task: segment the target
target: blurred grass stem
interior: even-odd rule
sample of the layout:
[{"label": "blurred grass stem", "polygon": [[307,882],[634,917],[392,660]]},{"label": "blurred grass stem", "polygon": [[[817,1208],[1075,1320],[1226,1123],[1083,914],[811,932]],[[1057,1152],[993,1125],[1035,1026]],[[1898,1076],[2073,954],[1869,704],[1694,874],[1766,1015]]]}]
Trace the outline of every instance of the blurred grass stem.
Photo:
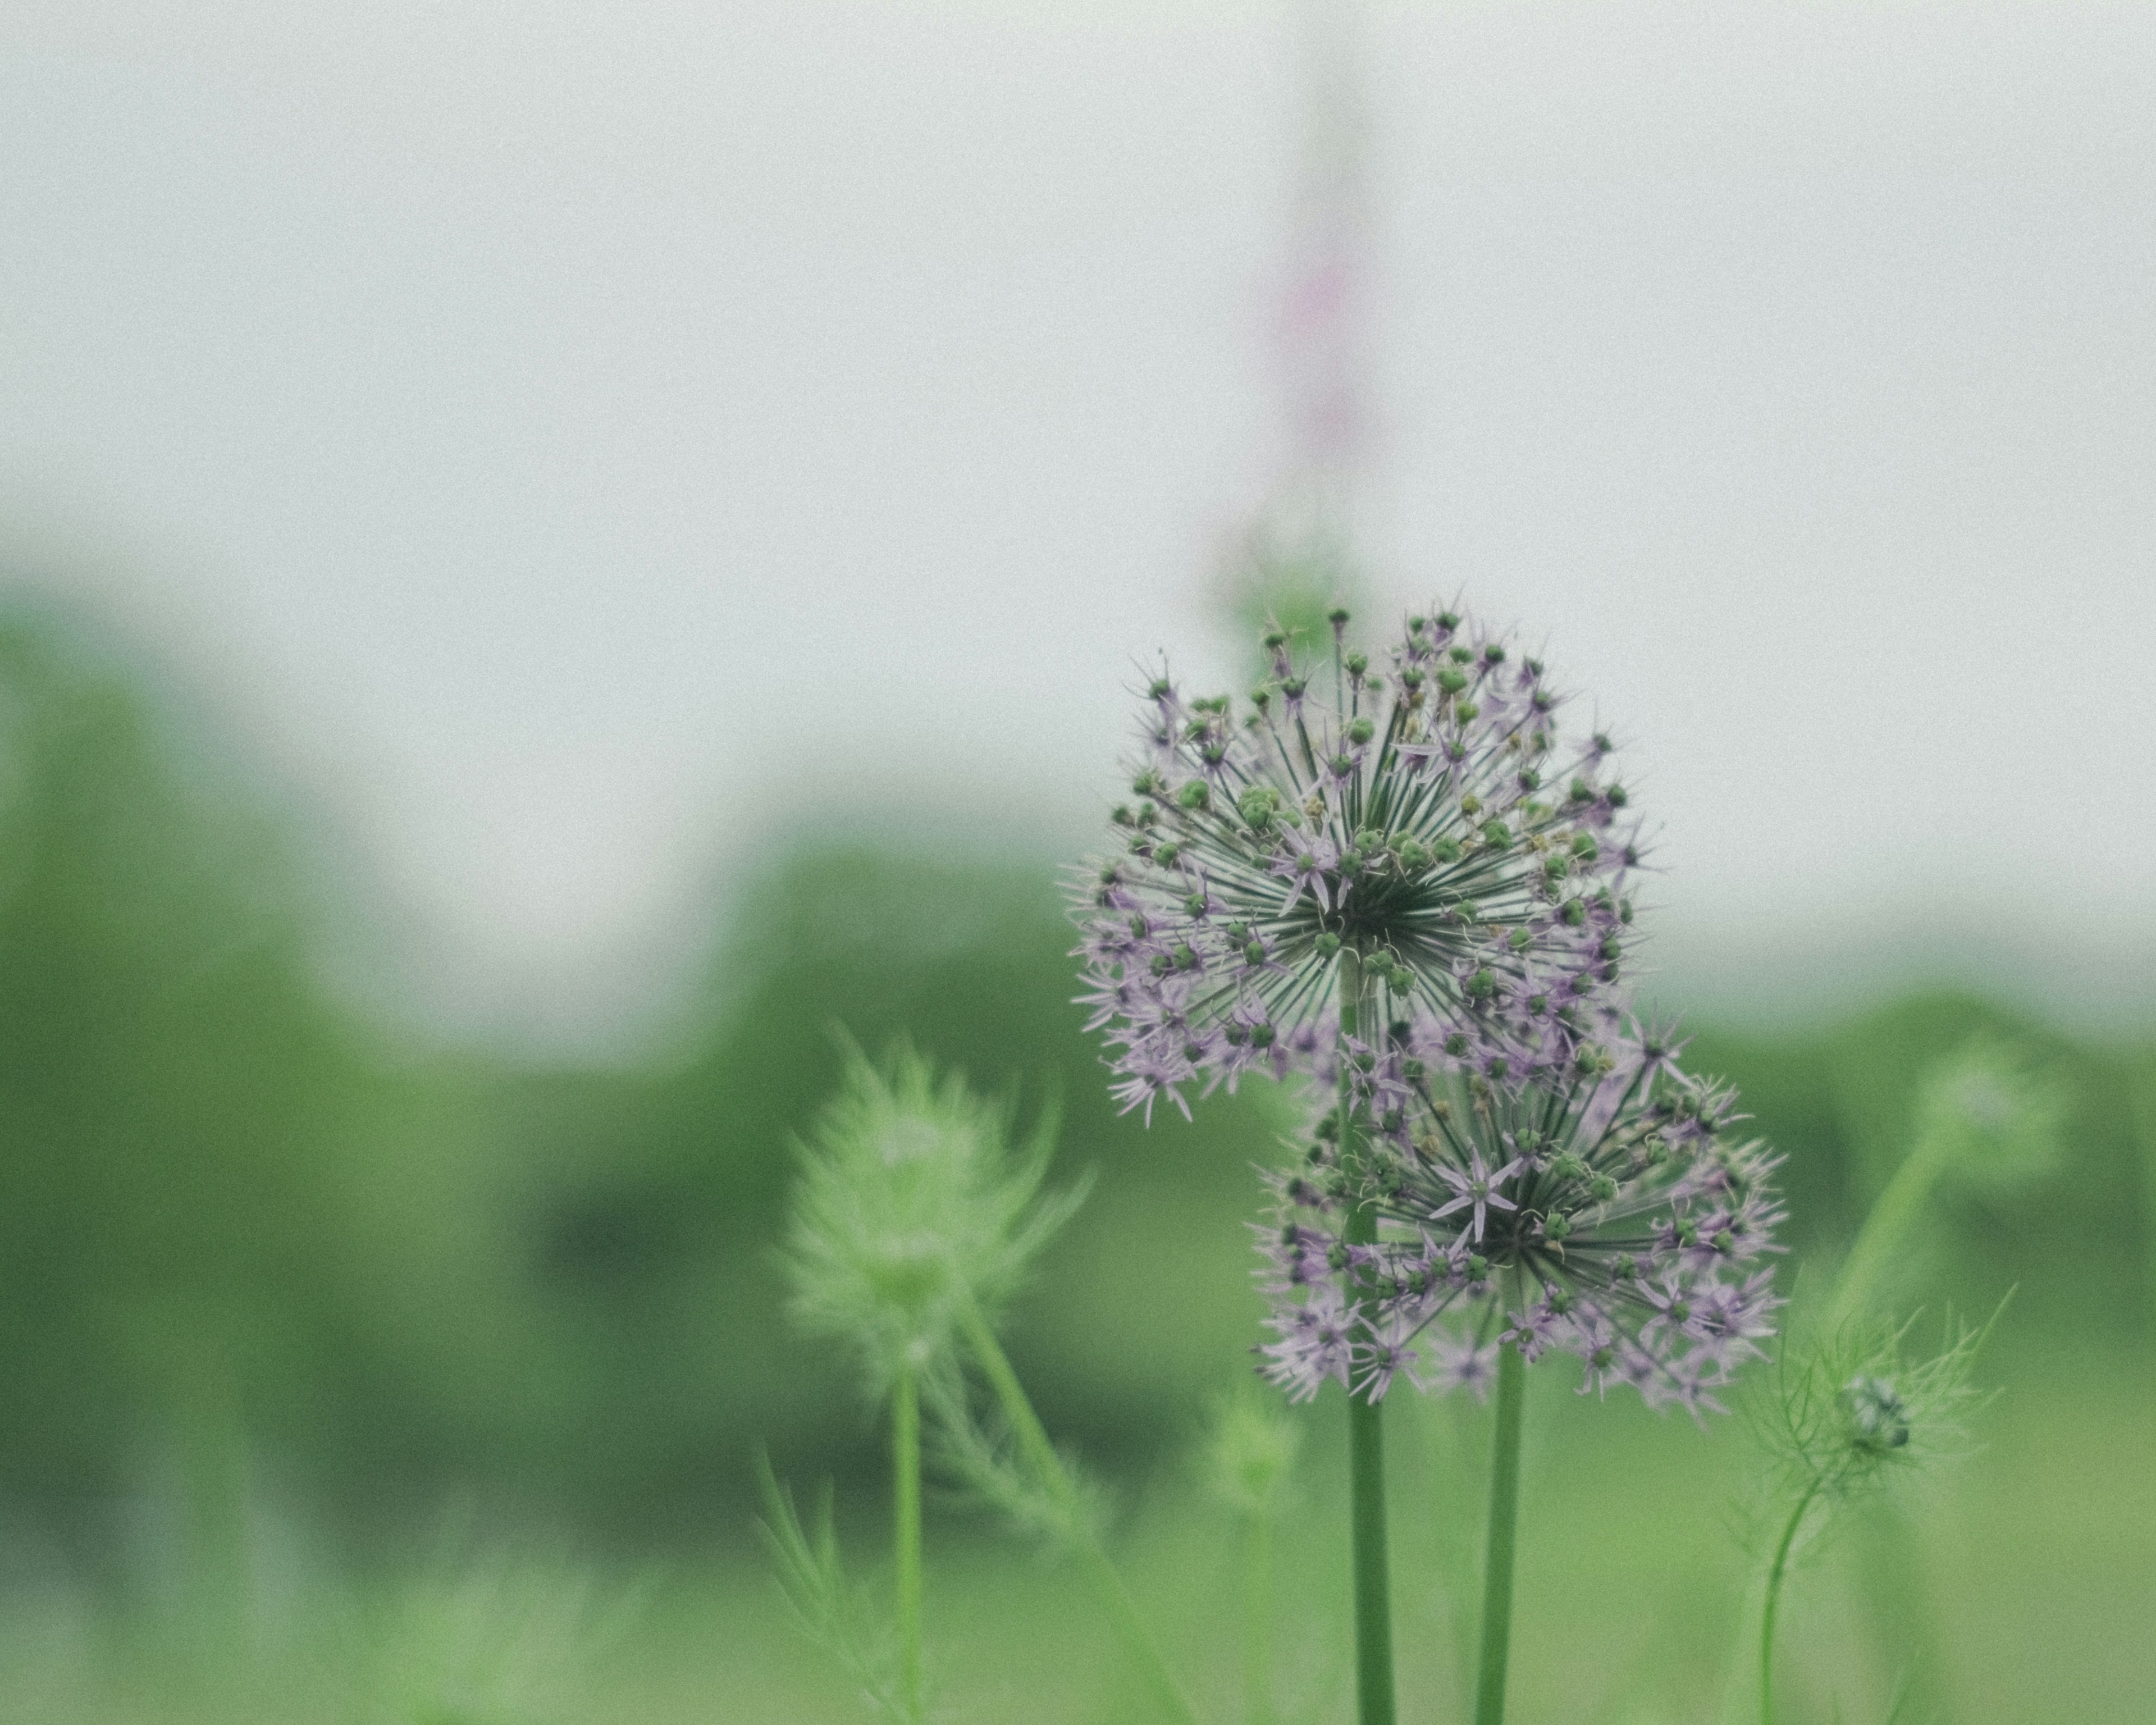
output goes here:
[{"label": "blurred grass stem", "polygon": [[1825,1324],[1831,1331],[1870,1308],[1882,1276],[1917,1220],[1928,1196],[1951,1161],[1953,1143],[1940,1133],[1921,1135],[1869,1211],[1837,1278]]},{"label": "blurred grass stem", "polygon": [[1499,1348],[1496,1395],[1485,1576],[1483,1619],[1475,1725],[1502,1725],[1513,1589],[1525,1363],[1517,1347],[1506,1343]]},{"label": "blurred grass stem", "polygon": [[1198,1722],[1088,1521],[1075,1484],[1055,1450],[992,1329],[976,1303],[968,1299],[959,1313],[960,1329],[993,1391],[1024,1459],[1063,1514],[1087,1579],[1163,1714],[1191,1725]]},{"label": "blurred grass stem", "polygon": [[[1381,1403],[1354,1394],[1351,1388],[1348,1397],[1352,1557],[1356,1630],[1358,1718],[1360,1725],[1394,1725],[1395,1714]],[[1340,1033],[1343,1043],[1358,1034],[1363,988],[1361,954],[1351,945],[1341,952],[1338,1000]],[[1342,1057],[1339,1110],[1340,1160],[1353,1188],[1360,1184],[1360,1156],[1353,1127],[1353,1111],[1347,1060]],[[1342,1236],[1349,1247],[1376,1241],[1378,1219],[1374,1204],[1358,1201],[1350,1209]],[[1358,1320],[1367,1302],[1359,1295],[1355,1304]]]},{"label": "blurred grass stem", "polygon": [[893,1390],[893,1467],[896,1562],[896,1608],[901,1702],[911,1718],[924,1718],[921,1618],[922,1581],[921,1523],[921,1459],[919,1391],[916,1373],[911,1366],[900,1370]]},{"label": "blurred grass stem", "polygon": [[1246,1725],[1275,1725],[1276,1713],[1271,1681],[1273,1592],[1273,1516],[1264,1510],[1245,1517],[1243,1674]]}]

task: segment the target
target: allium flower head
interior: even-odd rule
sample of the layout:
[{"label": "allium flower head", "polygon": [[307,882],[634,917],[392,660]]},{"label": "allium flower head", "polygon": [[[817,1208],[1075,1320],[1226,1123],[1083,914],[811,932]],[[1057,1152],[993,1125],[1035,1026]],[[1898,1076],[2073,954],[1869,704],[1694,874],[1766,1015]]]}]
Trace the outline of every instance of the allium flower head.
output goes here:
[{"label": "allium flower head", "polygon": [[1331,1055],[1334,1032],[1325,1020],[1343,963],[1358,964],[1388,1021],[1425,1017],[1481,1036],[1569,1022],[1615,979],[1629,932],[1628,876],[1639,855],[1625,790],[1607,773],[1608,739],[1560,740],[1558,696],[1537,661],[1449,610],[1410,618],[1380,667],[1344,644],[1345,613],[1334,612],[1331,654],[1315,665],[1297,660],[1282,631],[1265,634],[1273,673],[1240,706],[1229,698],[1189,698],[1165,675],[1146,689],[1129,803],[1114,811],[1124,848],[1093,865],[1075,888],[1094,1029],[1107,1028],[1127,1106],[1167,1096],[1188,1111],[1182,1085],[1234,1083],[1245,1070],[1306,1069]]},{"label": "allium flower head", "polygon": [[[1365,1144],[1348,1168],[1337,1153],[1337,1114],[1325,1117],[1300,1172],[1276,1177],[1277,1214],[1260,1233],[1275,1341],[1261,1349],[1266,1374],[1298,1399],[1313,1394],[1327,1377],[1375,1400],[1402,1374],[1425,1390],[1486,1389],[1499,1344],[1510,1342],[1530,1362],[1552,1348],[1577,1356],[1584,1366],[1584,1391],[1628,1383],[1652,1404],[1717,1409],[1712,1393],[1760,1349],[1779,1301],[1761,1261],[1783,1213],[1766,1181],[1774,1161],[1756,1142],[1736,1141],[1733,1095],[1681,1073],[1667,1036],[1635,1026],[1573,1049],[1562,1064],[1543,1057],[1493,1079],[1480,1048],[1453,1055],[1414,1036],[1371,1059],[1360,1080],[1371,1101]],[[1373,1243],[1351,1242],[1343,1224],[1350,1204],[1368,1203],[1378,1218]]]},{"label": "allium flower head", "polygon": [[1012,1106],[975,1096],[956,1073],[938,1081],[927,1061],[901,1044],[880,1068],[850,1047],[842,1085],[802,1148],[787,1250],[796,1314],[808,1327],[853,1342],[860,1348],[871,1384],[879,1391],[901,1367],[927,1368],[942,1355],[952,1326],[970,1301],[991,1312],[1014,1291],[1030,1260],[1083,1199],[1083,1188],[1042,1196],[1056,1122],[1046,1116],[1023,1148],[1008,1148]]}]

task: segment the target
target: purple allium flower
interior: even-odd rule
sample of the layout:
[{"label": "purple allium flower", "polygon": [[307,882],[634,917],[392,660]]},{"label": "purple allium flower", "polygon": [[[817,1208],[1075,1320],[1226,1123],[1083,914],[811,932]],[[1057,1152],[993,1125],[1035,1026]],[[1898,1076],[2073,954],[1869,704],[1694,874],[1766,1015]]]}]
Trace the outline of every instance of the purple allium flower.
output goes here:
[{"label": "purple allium flower", "polygon": [[1127,847],[1092,865],[1076,889],[1091,1026],[1108,1030],[1125,1106],[1147,1106],[1202,1073],[1209,1086],[1260,1065],[1281,1076],[1330,1057],[1335,1037],[1327,1023],[1343,953],[1353,953],[1373,993],[1373,1024],[1427,1021],[1491,1049],[1553,1024],[1578,1028],[1615,980],[1630,933],[1629,875],[1640,859],[1624,788],[1606,776],[1607,737],[1563,745],[1541,662],[1512,653],[1503,639],[1445,611],[1409,618],[1382,675],[1342,640],[1345,613],[1336,613],[1330,665],[1300,665],[1279,630],[1265,636],[1273,671],[1239,715],[1229,698],[1189,699],[1165,675],[1146,691],[1131,803],[1114,811]]},{"label": "purple allium flower", "polygon": [[[1543,1030],[1517,1043],[1502,1078],[1486,1045],[1428,1048],[1429,1029],[1414,1029],[1349,1086],[1369,1096],[1404,1082],[1411,1100],[1357,1127],[1362,1149],[1348,1168],[1337,1155],[1337,1113],[1322,1119],[1301,1170],[1274,1177],[1276,1215],[1260,1230],[1263,1285],[1273,1304],[1265,1373],[1296,1397],[1312,1396],[1328,1376],[1379,1398],[1401,1370],[1426,1390],[1481,1386],[1499,1343],[1511,1343],[1530,1363],[1551,1348],[1574,1354],[1584,1365],[1584,1392],[1629,1382],[1652,1404],[1717,1409],[1712,1393],[1761,1351],[1779,1301],[1760,1262],[1783,1213],[1766,1181],[1775,1161],[1757,1142],[1733,1141],[1734,1095],[1681,1072],[1666,1034],[1626,1026],[1594,1044]],[[1342,1222],[1354,1202],[1373,1205],[1378,1218],[1374,1244],[1349,1244]],[[1309,1340],[1315,1323],[1329,1337],[1322,1350]]]}]

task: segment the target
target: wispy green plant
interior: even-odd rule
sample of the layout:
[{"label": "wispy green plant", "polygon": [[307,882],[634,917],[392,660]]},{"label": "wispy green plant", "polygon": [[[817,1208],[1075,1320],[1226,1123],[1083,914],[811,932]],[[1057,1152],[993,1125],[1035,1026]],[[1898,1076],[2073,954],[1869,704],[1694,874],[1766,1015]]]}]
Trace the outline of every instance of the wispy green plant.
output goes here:
[{"label": "wispy green plant", "polygon": [[972,1361],[988,1384],[992,1414],[978,1412],[965,1385],[940,1377],[931,1383],[940,1458],[956,1480],[1027,1532],[1047,1537],[1072,1554],[1160,1716],[1195,1725],[1194,1714],[1107,1553],[1101,1533],[1101,1501],[1074,1463],[1054,1445],[985,1314],[975,1305],[962,1314],[964,1339]]},{"label": "wispy green plant", "polygon": [[1753,1425],[1774,1466],[1764,1524],[1769,1538],[1758,1635],[1758,1709],[1761,1725],[1773,1725],[1774,1708],[1774,1651],[1780,1602],[1793,1563],[1820,1544],[1850,1507],[1922,1480],[1941,1463],[1967,1453],[1971,1445],[1966,1419],[1985,1398],[1970,1383],[1975,1358],[1991,1326],[1975,1331],[1949,1318],[1939,1352],[1912,1363],[1903,1351],[1910,1326],[1857,1319],[1792,1342],[1751,1410]]},{"label": "wispy green plant", "polygon": [[1024,1143],[1011,1147],[1014,1102],[976,1096],[957,1072],[938,1077],[929,1062],[901,1042],[880,1066],[850,1045],[841,1085],[802,1147],[786,1250],[795,1314],[806,1327],[854,1345],[872,1394],[880,1397],[947,1356],[969,1311],[998,1312],[1019,1286],[1036,1254],[1084,1200],[1086,1181],[1056,1194],[1044,1193],[1058,1124],[1055,1109],[1046,1107]]},{"label": "wispy green plant", "polygon": [[893,1625],[875,1614],[845,1573],[837,1539],[830,1486],[826,1483],[819,1494],[812,1518],[804,1524],[790,1491],[773,1475],[767,1458],[758,1457],[759,1484],[766,1510],[762,1528],[777,1570],[781,1588],[803,1633],[849,1677],[873,1712],[896,1725],[916,1725],[923,1716],[919,1695],[909,1692],[900,1665]]},{"label": "wispy green plant", "polygon": [[[981,1327],[1018,1287],[1035,1255],[1083,1199],[1084,1183],[1055,1194],[1043,1189],[1055,1142],[1055,1111],[1045,1108],[1029,1139],[1012,1149],[1014,1101],[978,1097],[956,1072],[938,1078],[929,1062],[902,1043],[878,1066],[850,1043],[842,1084],[803,1146],[786,1250],[795,1315],[806,1327],[851,1345],[872,1397],[891,1401],[895,1540],[894,1671],[888,1691],[868,1686],[870,1700],[908,1722],[923,1718],[927,1709],[921,1627],[921,1406],[924,1385],[954,1373],[957,1339]],[[773,1495],[768,1529],[792,1597],[824,1645],[856,1665],[867,1645],[843,1625],[835,1534],[822,1523],[812,1537],[783,1498]]]}]

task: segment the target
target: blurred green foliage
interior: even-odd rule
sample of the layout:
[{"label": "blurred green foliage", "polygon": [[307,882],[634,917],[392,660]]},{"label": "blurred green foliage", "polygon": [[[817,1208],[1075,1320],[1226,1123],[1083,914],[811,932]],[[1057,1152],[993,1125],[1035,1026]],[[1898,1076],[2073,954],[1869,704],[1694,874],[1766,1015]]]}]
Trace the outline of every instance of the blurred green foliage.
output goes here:
[{"label": "blurred green foliage", "polygon": [[[841,1356],[788,1327],[777,1255],[791,1147],[839,1071],[839,1025],[874,1052],[900,1032],[984,1088],[1016,1087],[1024,1123],[1052,1087],[1065,1107],[1061,1173],[1098,1168],[1099,1187],[1040,1272],[1054,1297],[1019,1302],[1013,1348],[1052,1429],[1114,1467],[1183,1440],[1205,1403],[1241,1371],[1256,1308],[1248,1281],[1249,1167],[1291,1122],[1267,1087],[1151,1127],[1112,1111],[1094,1042],[1081,1032],[1053,860],[989,861],[855,838],[804,838],[778,849],[732,911],[686,1039],[665,1057],[613,1067],[534,1066],[471,1051],[414,1050],[345,1005],[319,978],[320,886],[297,860],[287,813],[148,668],[64,619],[18,607],[0,618],[0,1489],[18,1512],[88,1543],[116,1498],[176,1471],[198,1502],[263,1482],[357,1527],[455,1491],[570,1520],[634,1544],[739,1524],[752,1446],[762,1441],[797,1476],[873,1468],[875,1443]],[[1780,1149],[1799,1250],[1831,1253],[1892,1169],[1926,1065],[1983,1030],[2035,1050],[2069,1098],[2066,1173],[2032,1194],[1957,1191],[1939,1201],[1941,1287],[1974,1310],[2020,1286],[2010,1326],[2031,1345],[2145,1344],[2150,1311],[2149,1153],[2136,1122],[2152,1050],[2068,1040],[1973,997],[1936,993],[1900,1000],[1840,1024],[1775,1034],[1699,1029],[1692,1061],[1731,1078]]]},{"label": "blurred green foliage", "polygon": [[[780,844],[730,912],[683,1040],[642,1062],[576,1066],[423,1045],[368,1019],[322,981],[328,901],[292,814],[148,664],[66,618],[18,606],[0,615],[0,1712],[25,1719],[480,1721],[708,1717],[716,1671],[726,1717],[848,1718],[856,1702],[789,1639],[747,1538],[750,1455],[762,1442],[795,1477],[874,1478],[882,1458],[844,1356],[788,1325],[778,1252],[792,1152],[839,1072],[841,1024],[872,1052],[896,1036],[1018,1098],[1022,1128],[1053,1091],[1065,1109],[1057,1178],[1101,1177],[1015,1310],[1013,1350],[1051,1429],[1122,1484],[1132,1583],[1201,1695],[1234,1692],[1233,1610],[1217,1610],[1233,1529],[1189,1481],[1204,1408],[1243,1377],[1257,1309],[1249,1276],[1250,1170],[1293,1118],[1268,1086],[1147,1127],[1115,1113],[1078,1011],[1053,860],[998,861],[843,834]],[[1969,1512],[1922,1534],[1963,1717],[2133,1718],[2156,1673],[2119,1657],[2155,1604],[2148,1382],[2156,1305],[2156,1043],[2071,1040],[1967,994],[1928,993],[1776,1034],[1698,1028],[1691,1063],[1732,1078],[1785,1163],[1794,1262],[1827,1270],[1909,1146],[1928,1072],[1979,1034],[2023,1051],[2064,1099],[2064,1167],[2035,1186],[1946,1186],[1927,1210],[1923,1297],[1982,1312],[2020,1289],[1986,1359],[2002,1383],[1998,1455],[1973,1464]],[[1722,1622],[1745,1570],[1718,1514],[1750,1465],[1741,1444],[1539,1384],[1530,1454],[1523,1609],[1560,1619],[1563,1658],[1522,1658],[1522,1717],[1711,1717]],[[932,1516],[931,1630],[968,1717],[1116,1717],[1100,1632],[1060,1572],[955,1540],[947,1509]],[[1451,1705],[1478,1414],[1450,1405],[1399,1418],[1399,1570],[1408,1693]],[[1284,1543],[1283,1701],[1338,1691],[1337,1432],[1319,1407]],[[1792,1686],[1813,1715],[1876,1655],[1825,1587],[1790,1621]],[[456,1502],[475,1527],[557,1529],[584,1558],[413,1563],[412,1545]],[[106,1617],[69,1603],[119,1577],[136,1606]],[[138,1603],[162,1574],[167,1607]]]}]

